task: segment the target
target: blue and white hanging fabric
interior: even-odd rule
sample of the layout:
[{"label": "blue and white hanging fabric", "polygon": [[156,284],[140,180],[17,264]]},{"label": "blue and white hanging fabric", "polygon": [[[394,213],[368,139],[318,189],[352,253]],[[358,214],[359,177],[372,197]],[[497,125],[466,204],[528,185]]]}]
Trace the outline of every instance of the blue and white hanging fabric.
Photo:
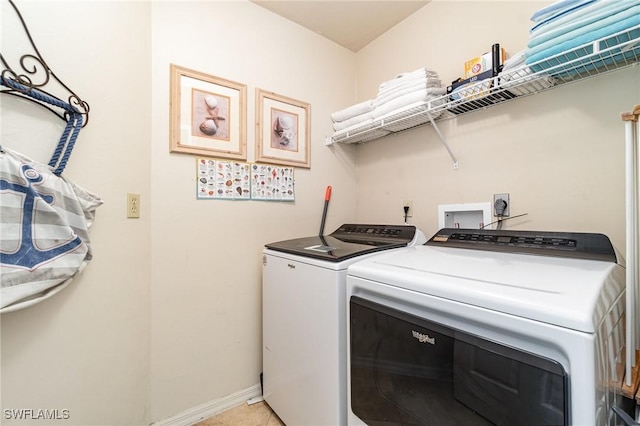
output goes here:
[{"label": "blue and white hanging fabric", "polygon": [[101,199],[66,179],[62,174],[82,124],[82,115],[73,107],[55,98],[25,87],[12,80],[1,78],[0,83],[23,90],[30,96],[66,109],[67,125],[48,165],[42,164],[0,145],[0,313],[15,311],[37,303],[61,291],[85,267],[92,257],[89,235],[89,229],[93,222],[96,208],[102,204]]}]

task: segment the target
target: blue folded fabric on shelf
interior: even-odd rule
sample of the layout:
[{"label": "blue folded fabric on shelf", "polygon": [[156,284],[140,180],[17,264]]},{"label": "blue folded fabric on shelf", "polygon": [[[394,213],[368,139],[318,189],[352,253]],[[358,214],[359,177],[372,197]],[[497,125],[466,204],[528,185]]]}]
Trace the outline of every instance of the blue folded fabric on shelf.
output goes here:
[{"label": "blue folded fabric on shelf", "polygon": [[[629,8],[625,8],[617,13],[609,15],[605,18],[596,20],[587,25],[580,26],[536,46],[531,47],[527,52],[527,64],[535,61],[586,43],[588,43],[632,27],[640,23],[640,6],[637,5]],[[545,55],[540,56],[541,52]]]},{"label": "blue folded fabric on shelf", "polygon": [[528,47],[533,48],[547,42],[558,43],[556,38],[611,16],[624,11],[632,7],[640,4],[640,0],[622,0],[620,1],[597,1],[581,9],[568,14],[557,20],[542,27],[535,31],[531,32]]},{"label": "blue folded fabric on shelf", "polygon": [[[546,71],[551,75],[555,77],[569,77],[578,74],[580,74],[601,68],[606,68],[612,65],[619,63],[637,62],[640,55],[640,45],[635,45],[628,49],[623,50],[622,47],[618,47],[607,51],[606,55],[599,54],[595,54],[590,50],[585,48],[581,49],[576,49],[565,54],[543,60],[536,64],[531,64],[531,69],[535,72]],[[612,38],[599,43],[601,45],[605,45],[620,46],[619,42],[611,43]],[[640,29],[633,32],[633,36],[626,41],[640,39]],[[588,44],[589,48],[593,48],[593,44]]]},{"label": "blue folded fabric on shelf", "polygon": [[538,27],[559,18],[564,15],[596,1],[597,0],[561,0],[549,6],[539,10],[531,16],[531,21],[536,23],[531,30],[533,30]]},{"label": "blue folded fabric on shelf", "polygon": [[[577,58],[594,53],[593,46],[588,46],[584,49],[577,50],[575,49],[604,38],[600,48],[607,48],[622,44],[640,37],[640,5],[630,9],[625,18],[620,20],[602,20],[591,25],[586,26],[579,30],[574,31],[571,38],[565,41],[554,44],[545,49],[532,49],[527,52],[526,64],[531,66],[532,71],[537,71],[549,68],[560,63],[570,61]],[[624,53],[620,59],[629,58],[637,54],[638,46]],[[553,61],[544,62],[544,60],[563,53],[561,58],[553,58]],[[606,53],[610,56],[618,53],[615,48]],[[607,37],[615,37],[615,40],[606,40]]]}]

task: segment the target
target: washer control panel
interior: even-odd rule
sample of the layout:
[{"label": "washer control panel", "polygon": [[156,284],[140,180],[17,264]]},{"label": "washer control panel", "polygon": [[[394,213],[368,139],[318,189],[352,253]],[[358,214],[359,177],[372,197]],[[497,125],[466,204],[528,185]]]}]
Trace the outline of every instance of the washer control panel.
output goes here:
[{"label": "washer control panel", "polygon": [[602,234],[592,233],[572,233],[537,231],[513,231],[445,228],[438,231],[432,238],[427,241],[426,245],[517,253],[523,253],[550,256],[568,257],[607,261],[617,263],[615,251],[608,237]]},{"label": "washer control panel", "polygon": [[350,239],[355,240],[377,240],[397,243],[404,242],[407,244],[414,238],[416,231],[415,226],[409,225],[381,225],[359,224],[344,224],[329,235],[342,240]]}]

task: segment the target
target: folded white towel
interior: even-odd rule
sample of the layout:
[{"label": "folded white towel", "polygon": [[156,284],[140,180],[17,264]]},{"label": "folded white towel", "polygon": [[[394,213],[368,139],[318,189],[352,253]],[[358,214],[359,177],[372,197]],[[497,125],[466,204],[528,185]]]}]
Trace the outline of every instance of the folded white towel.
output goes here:
[{"label": "folded white towel", "polygon": [[413,71],[401,73],[396,75],[393,79],[397,79],[404,78],[414,76],[433,76],[438,74],[436,72],[425,67],[424,67]]},{"label": "folded white towel", "polygon": [[343,121],[333,122],[333,130],[337,131],[356,125],[363,122],[373,120],[373,115],[372,110],[368,112],[355,116]]},{"label": "folded white towel", "polygon": [[384,103],[396,98],[410,93],[416,91],[425,90],[440,89],[442,86],[440,80],[430,79],[429,80],[417,81],[411,81],[397,87],[392,90],[387,90],[380,92],[374,100],[373,104],[374,108]]},{"label": "folded white towel", "polygon": [[371,125],[373,124],[374,120],[373,118],[366,120],[356,124],[337,130],[337,128],[334,133],[334,136],[344,134],[349,132],[358,131],[363,131],[368,130],[373,127]]},{"label": "folded white towel", "polygon": [[526,58],[526,50],[521,50],[510,57],[504,61],[503,68],[503,72],[512,69],[519,67],[525,64]]},{"label": "folded white towel", "polygon": [[[428,103],[424,101],[420,101],[412,103],[391,111],[383,116],[378,118],[382,125],[381,129],[388,131],[401,131],[419,124],[428,122],[428,117],[435,119],[439,117],[445,110],[433,111],[434,106],[440,105],[446,102],[442,99],[433,99]],[[403,119],[411,117],[411,120],[405,121]],[[423,114],[429,111],[429,115]]]},{"label": "folded white towel", "polygon": [[395,84],[386,86],[378,91],[377,97],[400,90],[410,86],[414,86],[422,85],[425,87],[442,87],[442,83],[440,79],[431,77],[423,77],[419,78],[414,78],[406,79]]},{"label": "folded white towel", "polygon": [[393,86],[402,84],[408,80],[416,79],[433,78],[437,79],[438,77],[437,73],[433,71],[429,70],[425,68],[420,69],[415,71],[404,73],[399,74],[392,79],[384,82],[379,85],[379,92],[385,89]]},{"label": "folded white towel", "polygon": [[331,114],[331,118],[333,122],[338,122],[346,120],[353,117],[373,110],[373,100],[369,99],[336,112]]},{"label": "folded white towel", "polygon": [[398,97],[376,107],[373,112],[374,118],[379,118],[389,113],[394,110],[399,109],[413,103],[422,101],[425,102],[436,100],[442,103],[446,101],[446,97],[442,96],[442,95],[446,94],[446,89],[442,88],[435,89],[414,91],[408,94]]}]

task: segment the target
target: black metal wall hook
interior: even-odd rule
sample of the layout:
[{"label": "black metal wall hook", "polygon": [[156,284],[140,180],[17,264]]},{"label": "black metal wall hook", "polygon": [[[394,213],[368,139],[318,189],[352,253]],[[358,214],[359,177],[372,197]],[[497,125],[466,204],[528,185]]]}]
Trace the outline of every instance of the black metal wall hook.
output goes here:
[{"label": "black metal wall hook", "polygon": [[[13,67],[7,57],[0,52],[0,60],[2,67],[0,82],[0,93],[16,96],[37,104],[47,109],[63,120],[67,122],[76,114],[81,114],[83,118],[83,127],[87,125],[89,118],[89,104],[81,98],[63,82],[56,75],[48,65],[40,53],[19,10],[13,0],[7,0],[11,6],[31,46],[33,53],[29,52],[22,54]],[[53,81],[59,85],[58,90],[60,96],[53,93],[55,89],[49,84]],[[48,102],[50,97],[66,105],[61,105],[57,102]],[[68,101],[63,101],[64,97]],[[42,94],[47,96],[38,96]]]}]

